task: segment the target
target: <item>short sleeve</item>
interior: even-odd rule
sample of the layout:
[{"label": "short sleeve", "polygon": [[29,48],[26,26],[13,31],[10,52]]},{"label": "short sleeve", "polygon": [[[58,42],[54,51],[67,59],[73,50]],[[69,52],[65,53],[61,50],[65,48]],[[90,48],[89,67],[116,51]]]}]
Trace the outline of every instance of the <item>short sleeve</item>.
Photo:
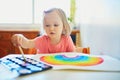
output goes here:
[{"label": "short sleeve", "polygon": [[36,48],[38,53],[45,52],[46,52],[47,44],[47,37],[45,36],[42,36],[35,38],[35,48]]},{"label": "short sleeve", "polygon": [[75,46],[73,42],[71,37],[69,36],[68,35],[66,39],[67,45],[67,52],[73,52],[75,50]]}]

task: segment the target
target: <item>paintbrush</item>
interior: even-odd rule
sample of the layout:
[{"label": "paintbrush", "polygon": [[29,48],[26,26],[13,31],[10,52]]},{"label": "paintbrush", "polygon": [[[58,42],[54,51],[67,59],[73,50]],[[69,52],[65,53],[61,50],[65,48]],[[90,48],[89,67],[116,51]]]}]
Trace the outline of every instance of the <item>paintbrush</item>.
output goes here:
[{"label": "paintbrush", "polygon": [[22,54],[23,59],[25,60],[23,61],[26,61],[23,50],[22,49],[19,45],[18,47],[19,49],[21,54]]}]

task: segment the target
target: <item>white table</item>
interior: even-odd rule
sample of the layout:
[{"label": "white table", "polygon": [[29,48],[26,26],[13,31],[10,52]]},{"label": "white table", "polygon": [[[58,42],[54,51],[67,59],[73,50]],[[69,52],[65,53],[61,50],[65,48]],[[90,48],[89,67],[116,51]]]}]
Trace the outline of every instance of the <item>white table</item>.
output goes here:
[{"label": "white table", "polygon": [[[0,65],[0,80],[7,80],[5,79],[10,80],[120,80],[120,72],[111,72],[107,71],[109,72],[105,71],[106,72],[100,71],[96,71],[80,70],[53,70],[53,69],[42,72],[40,72],[33,74],[25,76],[18,77],[11,79],[10,78],[12,77],[11,72],[10,72],[2,65]],[[7,56],[5,57],[17,56],[21,56],[19,55],[9,55]],[[28,57],[32,57],[35,55],[25,55]]]}]

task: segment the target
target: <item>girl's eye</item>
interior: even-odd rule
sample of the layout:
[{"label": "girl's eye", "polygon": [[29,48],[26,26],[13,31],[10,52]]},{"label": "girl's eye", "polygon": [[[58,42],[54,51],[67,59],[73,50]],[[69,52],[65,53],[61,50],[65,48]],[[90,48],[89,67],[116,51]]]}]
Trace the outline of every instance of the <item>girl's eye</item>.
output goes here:
[{"label": "girl's eye", "polygon": [[60,25],[56,24],[53,26],[57,27]]},{"label": "girl's eye", "polygon": [[44,26],[49,27],[51,25],[46,25]]}]

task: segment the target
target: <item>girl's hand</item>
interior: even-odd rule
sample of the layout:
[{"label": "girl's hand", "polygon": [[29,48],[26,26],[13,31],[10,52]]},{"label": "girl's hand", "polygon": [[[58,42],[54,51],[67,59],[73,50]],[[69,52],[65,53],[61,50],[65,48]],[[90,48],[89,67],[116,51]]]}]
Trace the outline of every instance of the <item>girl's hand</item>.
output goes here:
[{"label": "girl's hand", "polygon": [[14,34],[11,39],[12,42],[14,46],[21,46],[22,40],[24,36],[21,34]]},{"label": "girl's hand", "polygon": [[88,54],[90,54],[90,48],[88,47],[76,47],[75,51],[78,52]]},{"label": "girl's hand", "polygon": [[83,49],[83,47],[76,47],[75,51],[78,52],[82,53]]}]

